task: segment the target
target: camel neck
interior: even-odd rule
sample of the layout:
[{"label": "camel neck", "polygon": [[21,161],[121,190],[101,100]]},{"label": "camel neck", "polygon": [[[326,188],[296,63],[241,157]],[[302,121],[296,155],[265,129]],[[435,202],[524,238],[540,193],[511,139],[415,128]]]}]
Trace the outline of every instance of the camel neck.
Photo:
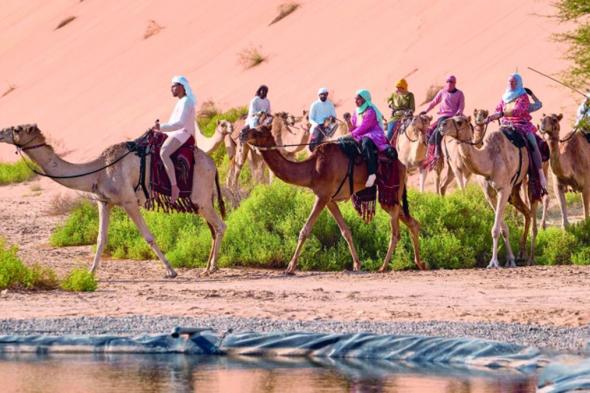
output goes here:
[{"label": "camel neck", "polygon": [[462,159],[469,170],[476,174],[486,177],[486,178],[491,177],[493,171],[492,162],[488,153],[488,147],[485,143],[482,149],[477,149],[472,145],[464,143],[459,143],[459,151]]},{"label": "camel neck", "polygon": [[311,182],[314,170],[315,170],[315,156],[302,162],[296,162],[288,160],[277,150],[263,150],[261,153],[264,160],[276,176],[285,182],[291,184],[311,188]]},{"label": "camel neck", "polygon": [[[561,155],[559,137],[559,132],[556,138],[551,137],[548,143],[550,151],[550,162],[551,168],[554,173],[557,177],[567,177],[567,174],[563,164]],[[567,141],[563,143],[564,151],[570,143],[575,143],[574,141],[578,135],[574,135],[571,140]]]},{"label": "camel neck", "polygon": [[212,137],[208,137],[203,134],[200,129],[195,129],[195,135],[196,143],[197,147],[203,151],[208,154],[212,152],[222,143],[224,139],[224,135],[216,129]]},{"label": "camel neck", "polygon": [[[56,154],[50,146],[46,145],[36,148],[26,150],[24,153],[48,175],[53,176],[74,176],[94,171],[104,165],[104,160],[98,159],[88,163],[76,164],[65,161]],[[52,179],[56,182],[70,188],[86,192],[93,192],[93,185],[96,183],[99,172],[85,176],[77,177],[66,179]]]}]

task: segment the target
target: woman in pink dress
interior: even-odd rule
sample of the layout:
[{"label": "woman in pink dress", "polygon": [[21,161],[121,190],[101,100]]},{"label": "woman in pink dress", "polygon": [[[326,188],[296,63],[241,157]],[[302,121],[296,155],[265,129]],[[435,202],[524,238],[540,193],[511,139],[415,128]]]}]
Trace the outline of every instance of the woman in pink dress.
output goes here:
[{"label": "woman in pink dress", "polygon": [[522,77],[517,72],[510,76],[508,86],[500,102],[496,108],[496,113],[488,117],[487,122],[501,119],[501,126],[513,127],[525,136],[529,144],[532,148],[532,154],[535,167],[538,171],[542,189],[546,190],[547,184],[542,167],[542,160],[539,148],[535,137],[536,127],[531,123],[532,118],[530,114],[530,102],[526,91],[523,85]]}]

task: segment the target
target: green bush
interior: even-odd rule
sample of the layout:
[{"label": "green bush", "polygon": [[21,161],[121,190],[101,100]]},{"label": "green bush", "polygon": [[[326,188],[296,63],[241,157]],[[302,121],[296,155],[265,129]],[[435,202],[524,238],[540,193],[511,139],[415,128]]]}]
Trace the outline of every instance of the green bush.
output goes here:
[{"label": "green bush", "polygon": [[571,208],[572,207],[581,207],[582,205],[582,197],[581,193],[573,192],[568,192],[566,193],[565,194],[565,198],[567,207]]},{"label": "green bush", "polygon": [[0,163],[0,185],[3,185],[22,182],[30,179],[35,175],[33,171],[27,165],[22,159],[14,163]]},{"label": "green bush", "polygon": [[586,246],[581,248],[575,252],[572,256],[572,263],[575,265],[590,265],[590,246]]},{"label": "green bush", "polygon": [[576,238],[572,234],[555,227],[551,227],[539,232],[537,236],[537,256],[536,261],[538,264],[549,265],[556,265],[571,264],[571,260],[572,252],[575,248],[576,244]]},{"label": "green bush", "polygon": [[53,232],[49,240],[51,245],[58,247],[95,244],[98,233],[98,215],[96,205],[88,201],[82,201],[78,206],[73,209],[64,223],[58,226]]},{"label": "green bush", "polygon": [[29,287],[29,271],[17,255],[18,248],[15,246],[8,247],[6,244],[4,239],[0,238],[0,289],[24,287],[23,288]]},{"label": "green bush", "polygon": [[61,288],[66,291],[79,292],[92,292],[96,290],[98,285],[96,279],[93,274],[84,268],[76,268],[71,271],[64,279],[61,284]]}]

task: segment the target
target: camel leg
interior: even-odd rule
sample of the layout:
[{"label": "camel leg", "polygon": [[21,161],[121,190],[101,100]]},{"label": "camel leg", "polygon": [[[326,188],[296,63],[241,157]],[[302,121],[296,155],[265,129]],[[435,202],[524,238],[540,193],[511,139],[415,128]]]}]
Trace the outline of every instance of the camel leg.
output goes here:
[{"label": "camel leg", "polygon": [[139,231],[142,236],[146,241],[164,265],[167,271],[166,278],[173,278],[177,276],[177,274],[168,261],[162,252],[159,248],[156,243],[153,234],[149,230],[140,212],[138,205],[134,203],[127,203],[122,206],[126,212],[135,224]]},{"label": "camel leg", "polygon": [[541,225],[542,229],[546,229],[547,225],[546,224],[547,216],[549,205],[549,195],[544,195],[542,201],[542,208],[543,206],[542,212]]},{"label": "camel leg", "polygon": [[99,217],[99,233],[97,239],[97,248],[93,263],[90,271],[93,275],[95,273],[99,265],[101,256],[107,241],[109,222],[110,218],[111,206],[104,202],[97,202]]},{"label": "camel leg", "polygon": [[565,197],[565,187],[558,184],[557,180],[555,180],[554,185],[554,189],[558,197],[558,202],[560,209],[562,217],[562,229],[566,229],[569,226],[567,210],[567,205]]},{"label": "camel leg", "polygon": [[341,232],[343,238],[344,238],[348,245],[349,250],[353,259],[353,271],[360,271],[361,267],[361,263],[356,250],[354,244],[351,231],[347,225],[336,202],[330,201],[327,205],[328,209],[334,218]]},{"label": "camel leg", "polygon": [[527,266],[531,266],[534,265],[535,251],[536,239],[538,231],[536,215],[537,207],[537,201],[531,204],[530,214],[532,221],[532,228],[531,239],[530,252],[529,257],[527,261]]},{"label": "camel leg", "polygon": [[444,178],[443,179],[442,184],[440,187],[440,195],[443,196],[446,194],[447,187],[450,185],[455,178],[455,175],[452,169],[449,165],[445,165],[446,171],[446,173]]},{"label": "camel leg", "polygon": [[428,171],[425,167],[424,169],[421,165],[419,172],[420,176],[419,183],[420,192],[424,192],[425,188],[426,176],[427,178]]},{"label": "camel leg", "polygon": [[293,275],[297,267],[297,262],[299,257],[302,250],[303,245],[306,239],[310,236],[312,229],[320,214],[328,202],[328,200],[316,197],[313,207],[309,216],[306,222],[300,232],[297,245],[293,256],[286,270],[286,274]]},{"label": "camel leg", "polygon": [[200,206],[199,210],[199,214],[206,220],[212,235],[212,245],[206,268],[205,274],[209,274],[218,270],[217,261],[224,233],[226,229],[226,225],[216,212],[215,208],[212,204],[205,207]]},{"label": "camel leg", "polygon": [[[501,228],[501,232],[504,242],[506,248],[507,258],[507,266],[514,267],[516,266],[515,262],[515,257],[511,247],[509,236],[509,231],[506,223],[502,220]],[[494,212],[496,212],[497,198],[494,189],[485,183],[484,183],[482,187],[484,194],[485,198],[491,207]],[[491,266],[494,267],[500,267],[498,266]]]},{"label": "camel leg", "polygon": [[[495,218],[491,233],[492,235],[493,241],[492,258],[489,263],[487,267],[490,268],[499,268],[498,257],[498,245],[500,234],[502,231],[503,216],[506,205],[509,195],[505,190],[499,190],[497,197],[497,202],[495,212]],[[506,238],[509,235],[507,225],[505,228]]]},{"label": "camel leg", "polygon": [[[514,188],[513,190],[511,202],[516,209],[523,215],[525,221],[524,228],[519,244],[519,258],[524,259],[526,255],[527,241],[528,234],[531,227],[531,211],[527,205],[522,198],[519,188]],[[527,193],[528,195],[528,188]]]},{"label": "camel leg", "polygon": [[399,217],[409,230],[413,249],[414,253],[414,261],[417,267],[421,270],[428,270],[428,268],[424,262],[421,259],[419,247],[419,229],[420,227],[418,221],[411,216],[406,216],[403,212]]},{"label": "camel leg", "polygon": [[590,187],[586,187],[582,192],[583,205],[584,209],[584,216],[587,220],[590,215]]},{"label": "camel leg", "polygon": [[387,212],[390,214],[390,218],[391,236],[387,252],[382,265],[377,272],[381,273],[386,272],[392,257],[395,249],[400,239],[399,212],[399,206],[395,206]]}]

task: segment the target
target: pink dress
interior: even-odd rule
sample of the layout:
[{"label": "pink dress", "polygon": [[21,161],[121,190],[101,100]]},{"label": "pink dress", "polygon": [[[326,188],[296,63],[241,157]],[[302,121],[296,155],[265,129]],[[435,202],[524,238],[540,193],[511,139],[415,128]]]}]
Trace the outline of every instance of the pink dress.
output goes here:
[{"label": "pink dress", "polygon": [[355,112],[352,119],[353,130],[350,132],[355,140],[360,143],[363,137],[367,137],[371,139],[380,152],[385,150],[390,146],[386,138],[383,130],[377,119],[376,113],[371,107],[365,110],[362,116],[362,120],[361,124],[357,126],[357,113]]},{"label": "pink dress", "polygon": [[529,112],[529,106],[530,102],[527,94],[523,94],[515,100],[509,103],[501,101],[496,108],[496,112],[501,112],[511,111],[510,116],[504,116],[501,120],[501,124],[507,126],[512,125],[521,132],[525,134],[530,133],[536,133],[536,127],[531,123],[532,118]]}]

